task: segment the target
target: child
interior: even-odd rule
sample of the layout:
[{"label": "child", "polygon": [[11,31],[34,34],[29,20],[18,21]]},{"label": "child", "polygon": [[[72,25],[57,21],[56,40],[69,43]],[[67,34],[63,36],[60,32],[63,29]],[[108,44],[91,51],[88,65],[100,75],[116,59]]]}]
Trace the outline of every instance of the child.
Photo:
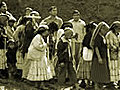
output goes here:
[{"label": "child", "polygon": [[10,39],[8,42],[8,49],[6,55],[7,59],[8,73],[9,79],[14,79],[15,74],[17,69],[16,70],[16,65],[17,59],[16,61],[16,56],[17,46],[16,48],[14,40]]},{"label": "child", "polygon": [[[71,48],[71,39],[73,35],[73,31],[72,28],[70,28],[66,27],[64,30],[64,35],[63,35],[58,43],[57,48],[57,52],[58,60],[57,64],[59,65],[57,65],[59,69],[58,76],[58,84],[61,86],[66,84],[70,85],[74,85],[77,86],[76,89],[78,88],[77,84],[77,80],[76,73],[73,67],[73,60]],[[69,83],[65,82],[67,74],[68,74],[68,77],[70,81],[68,82]]]}]

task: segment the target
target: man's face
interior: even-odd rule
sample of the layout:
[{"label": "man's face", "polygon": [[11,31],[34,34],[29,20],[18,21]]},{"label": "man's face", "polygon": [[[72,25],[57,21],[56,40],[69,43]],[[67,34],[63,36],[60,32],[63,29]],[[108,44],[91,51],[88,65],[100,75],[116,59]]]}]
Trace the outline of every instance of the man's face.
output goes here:
[{"label": "man's face", "polygon": [[76,22],[77,21],[80,19],[80,15],[76,13],[74,15],[73,13],[73,18]]},{"label": "man's face", "polygon": [[0,10],[2,13],[6,13],[7,9],[7,5],[3,5],[0,9]]},{"label": "man's face", "polygon": [[56,16],[57,14],[57,8],[53,8],[50,12],[51,15]]},{"label": "man's face", "polygon": [[26,10],[25,15],[28,16],[30,15],[31,11],[32,10]]}]

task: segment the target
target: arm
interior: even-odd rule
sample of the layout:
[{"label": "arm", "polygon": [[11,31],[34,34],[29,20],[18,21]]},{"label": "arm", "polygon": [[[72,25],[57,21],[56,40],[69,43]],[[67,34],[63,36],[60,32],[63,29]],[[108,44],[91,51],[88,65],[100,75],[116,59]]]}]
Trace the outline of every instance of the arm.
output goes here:
[{"label": "arm", "polygon": [[44,50],[47,48],[47,44],[45,43],[43,39],[40,35],[36,35],[33,39],[32,44],[35,49],[43,51]]},{"label": "arm", "polygon": [[109,40],[109,42],[110,46],[116,50],[117,48],[114,44],[114,40],[113,42],[114,38],[110,33]]},{"label": "arm", "polygon": [[98,59],[99,63],[102,64],[103,62],[99,51],[98,47],[95,47],[95,49]]}]

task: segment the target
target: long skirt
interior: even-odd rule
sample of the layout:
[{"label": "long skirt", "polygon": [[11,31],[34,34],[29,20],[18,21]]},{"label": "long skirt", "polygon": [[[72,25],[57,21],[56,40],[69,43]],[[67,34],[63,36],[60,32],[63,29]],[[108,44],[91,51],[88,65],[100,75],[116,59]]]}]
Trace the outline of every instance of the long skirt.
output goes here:
[{"label": "long skirt", "polygon": [[109,64],[110,63],[109,67],[110,69],[110,78],[111,82],[115,82],[119,80],[119,64],[118,60],[110,60]]},{"label": "long skirt", "polygon": [[120,52],[118,51],[114,51],[116,50],[111,49],[109,53],[110,53],[109,67],[110,69],[110,78],[111,82],[115,82],[120,80],[119,73],[120,75],[120,69],[119,71],[120,67],[119,69],[120,65],[120,54],[119,56]]},{"label": "long skirt", "polygon": [[30,64],[30,66],[28,68],[29,71],[28,72],[27,79],[31,81],[40,81],[49,80],[53,78],[54,74],[51,68],[50,64],[47,60],[47,58],[42,60],[38,59],[36,60],[28,59]]},{"label": "long skirt", "polygon": [[7,66],[7,62],[6,59],[7,61],[6,54],[6,50],[4,49],[0,49],[0,69],[5,69],[5,67]]},{"label": "long skirt", "polygon": [[30,62],[27,58],[27,53],[25,53],[25,55],[23,63],[23,67],[22,78],[25,78],[26,80],[29,70],[28,66],[29,67],[30,66]]},{"label": "long skirt", "polygon": [[22,53],[18,50],[16,54],[17,61],[16,65],[18,70],[19,69],[23,69],[23,60]]},{"label": "long skirt", "polygon": [[77,70],[77,78],[80,79],[88,79],[89,80],[90,79],[91,65],[92,62],[90,61],[86,61],[82,59],[79,64]]},{"label": "long skirt", "polygon": [[95,58],[93,57],[91,68],[91,74],[90,79],[96,83],[109,83],[110,81],[110,73],[108,65],[108,61],[105,59],[103,59],[103,62],[105,63],[101,64],[99,63],[97,58]]}]

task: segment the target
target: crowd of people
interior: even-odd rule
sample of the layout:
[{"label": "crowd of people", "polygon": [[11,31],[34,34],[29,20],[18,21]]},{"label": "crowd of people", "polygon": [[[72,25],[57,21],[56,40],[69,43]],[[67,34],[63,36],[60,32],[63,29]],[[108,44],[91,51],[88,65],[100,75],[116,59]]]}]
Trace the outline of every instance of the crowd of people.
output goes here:
[{"label": "crowd of people", "polygon": [[[1,2],[0,5],[0,78],[6,78],[10,79],[15,80],[17,79],[16,75],[18,74],[18,70],[22,71],[21,72],[19,79],[24,82],[29,81],[34,83],[35,87],[43,89],[43,90],[47,88],[46,85],[47,82],[56,84],[58,90],[63,87],[68,85],[69,86],[73,86],[74,90],[79,90],[86,87],[94,86],[95,90],[102,90],[102,88],[109,87],[116,88],[113,86],[120,86],[120,32],[120,21],[115,21],[109,26],[106,22],[102,21],[97,24],[93,20],[87,24],[80,18],[81,14],[78,10],[74,10],[72,14],[72,19],[68,21],[63,21],[62,18],[58,17],[57,12],[57,6],[51,6],[48,10],[49,16],[42,20],[40,14],[36,11],[29,7],[25,8],[25,14],[18,19],[18,20],[7,10],[7,6],[5,2]],[[7,72],[8,78],[4,73],[7,68]]]}]

